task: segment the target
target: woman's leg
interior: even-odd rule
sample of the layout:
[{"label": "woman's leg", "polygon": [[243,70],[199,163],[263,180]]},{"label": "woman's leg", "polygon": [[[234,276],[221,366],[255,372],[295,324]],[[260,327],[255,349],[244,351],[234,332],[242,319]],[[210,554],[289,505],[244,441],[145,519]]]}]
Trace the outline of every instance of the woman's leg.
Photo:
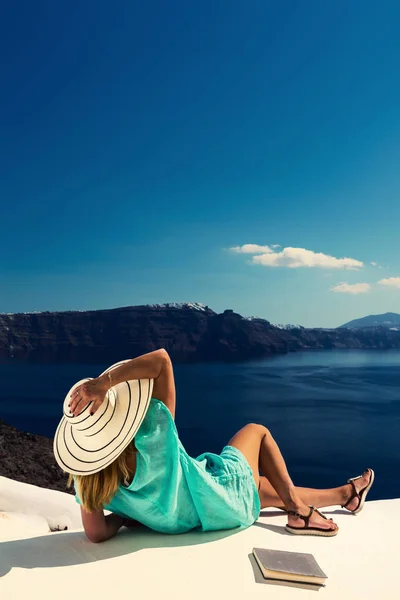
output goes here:
[{"label": "woman's leg", "polygon": [[[348,484],[340,487],[328,489],[320,489],[296,487],[297,492],[302,501],[307,505],[312,505],[318,508],[339,505],[344,505],[350,497],[351,493],[351,486]],[[273,507],[279,508],[284,510],[285,508],[278,494],[269,481],[265,476],[260,476],[259,495],[262,508]]]},{"label": "woman's leg", "polygon": [[[260,496],[260,503],[262,500],[259,470],[265,475],[273,487],[285,510],[297,512],[306,517],[309,513],[309,509],[291,480],[281,453],[276,443],[268,429],[261,425],[249,424],[242,429],[230,440],[229,444],[239,449],[249,462]],[[309,526],[327,529],[333,529],[337,527],[331,520],[327,520],[314,512],[309,522]],[[289,514],[288,519],[289,525],[299,526],[298,518]]]}]

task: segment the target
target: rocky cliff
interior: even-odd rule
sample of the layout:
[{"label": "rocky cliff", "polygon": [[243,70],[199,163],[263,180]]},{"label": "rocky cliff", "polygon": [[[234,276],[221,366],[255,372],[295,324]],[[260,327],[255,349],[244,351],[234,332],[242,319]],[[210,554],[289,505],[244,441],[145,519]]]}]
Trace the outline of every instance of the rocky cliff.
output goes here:
[{"label": "rocky cliff", "polygon": [[264,319],[247,319],[229,309],[218,315],[209,308],[194,304],[127,307],[107,310],[32,313],[26,314],[0,314],[0,359],[27,360],[37,362],[77,362],[110,363],[120,360],[121,356],[133,357],[160,347],[165,347],[176,362],[244,360],[304,349],[365,348],[387,349],[400,347],[400,332],[378,327],[357,330],[339,329],[334,330],[275,327]]},{"label": "rocky cliff", "polygon": [[55,461],[52,446],[54,441],[44,436],[22,432],[0,420],[0,476],[7,477],[18,481],[56,490],[73,493],[73,490],[66,488],[67,482],[67,475],[61,471]]}]

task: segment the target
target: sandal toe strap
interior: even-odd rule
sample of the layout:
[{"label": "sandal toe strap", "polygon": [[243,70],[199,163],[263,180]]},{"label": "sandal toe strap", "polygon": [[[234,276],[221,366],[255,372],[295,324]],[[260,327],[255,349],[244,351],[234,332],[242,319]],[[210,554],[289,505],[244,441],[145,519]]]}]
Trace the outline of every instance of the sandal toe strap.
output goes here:
[{"label": "sandal toe strap", "polygon": [[[332,521],[332,519],[328,519],[328,517],[321,512],[315,507],[310,507],[313,508],[313,512],[314,511],[320,516],[326,520],[328,520]],[[312,512],[310,515],[311,516]]]},{"label": "sandal toe strap", "polygon": [[342,504],[342,508],[346,508],[352,501],[355,498],[361,499],[360,493],[357,490],[354,483],[354,480],[362,478],[359,475],[358,477],[352,478],[348,480],[348,483],[352,485],[353,490],[351,495],[348,501],[343,505]]},{"label": "sandal toe strap", "polygon": [[364,476],[362,475],[358,476],[352,478],[349,478],[347,481],[347,483],[352,483],[352,482],[362,478]]}]

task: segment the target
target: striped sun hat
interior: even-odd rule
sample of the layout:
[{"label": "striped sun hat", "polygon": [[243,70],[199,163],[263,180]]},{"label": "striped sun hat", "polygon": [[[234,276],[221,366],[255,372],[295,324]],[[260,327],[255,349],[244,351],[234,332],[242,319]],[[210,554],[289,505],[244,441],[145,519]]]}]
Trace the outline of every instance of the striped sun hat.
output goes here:
[{"label": "striped sun hat", "polygon": [[[154,383],[153,379],[146,379],[127,381],[118,384],[110,388],[106,395],[103,403],[93,416],[90,416],[90,401],[78,415],[74,417],[68,407],[70,396],[74,389],[92,378],[85,378],[74,384],[66,396],[63,405],[63,416],[57,428],[54,439],[53,449],[56,460],[63,471],[77,475],[88,475],[98,472],[113,462],[123,451],[133,439],[143,420],[149,406]],[[120,361],[107,369],[103,374],[111,371],[127,361]]]}]

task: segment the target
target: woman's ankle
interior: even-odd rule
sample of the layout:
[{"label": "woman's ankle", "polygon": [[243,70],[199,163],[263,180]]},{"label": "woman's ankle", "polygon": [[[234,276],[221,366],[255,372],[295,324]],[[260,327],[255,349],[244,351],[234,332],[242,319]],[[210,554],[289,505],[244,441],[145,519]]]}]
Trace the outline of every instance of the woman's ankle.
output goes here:
[{"label": "woman's ankle", "polygon": [[301,500],[300,498],[296,497],[288,500],[285,506],[286,511],[294,512],[298,512],[300,513],[305,511],[303,510],[307,508],[307,506]]},{"label": "woman's ankle", "polygon": [[352,491],[352,487],[351,484],[346,484],[338,488],[340,500],[339,504],[342,506],[350,499]]}]

